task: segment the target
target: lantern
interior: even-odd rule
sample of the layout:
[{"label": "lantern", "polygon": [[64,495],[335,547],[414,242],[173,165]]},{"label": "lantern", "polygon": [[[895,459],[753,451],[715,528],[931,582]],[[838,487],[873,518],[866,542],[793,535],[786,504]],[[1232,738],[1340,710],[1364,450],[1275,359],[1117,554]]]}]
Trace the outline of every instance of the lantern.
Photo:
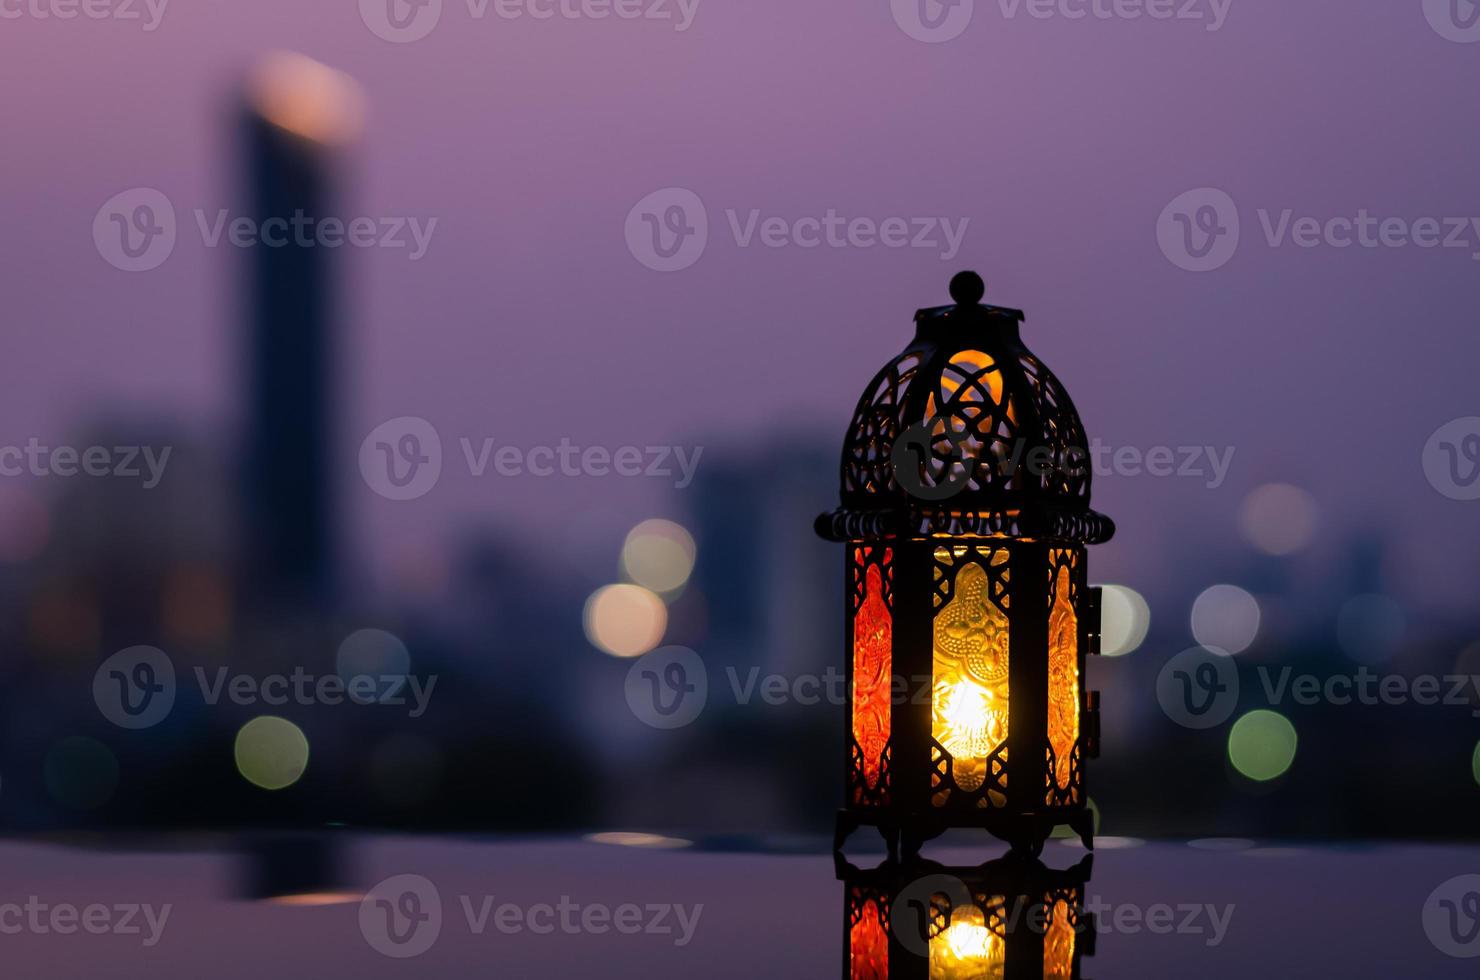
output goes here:
[{"label": "lantern", "polygon": [[1095,953],[1096,919],[1085,907],[1092,857],[1064,870],[1050,870],[1037,861],[1010,857],[972,868],[947,868],[924,861],[902,866],[893,862],[865,871],[839,860],[838,877],[844,884],[844,980],[1080,980],[1082,957]]},{"label": "lantern", "polygon": [[1037,853],[1055,825],[1068,825],[1091,847],[1085,765],[1098,751],[1099,698],[1084,688],[1085,657],[1099,651],[1099,590],[1087,586],[1085,546],[1110,539],[1114,523],[1090,509],[1091,470],[1087,437],[1065,389],[1019,339],[1020,311],[982,304],[984,282],[969,271],[951,281],[952,305],[917,311],[915,338],[870,383],[860,400],[843,447],[840,508],[817,519],[819,535],[845,544],[845,617],[848,690],[846,805],[837,818],[836,849],[858,825],[877,826],[894,854],[953,827],[982,827],[1020,849]]}]

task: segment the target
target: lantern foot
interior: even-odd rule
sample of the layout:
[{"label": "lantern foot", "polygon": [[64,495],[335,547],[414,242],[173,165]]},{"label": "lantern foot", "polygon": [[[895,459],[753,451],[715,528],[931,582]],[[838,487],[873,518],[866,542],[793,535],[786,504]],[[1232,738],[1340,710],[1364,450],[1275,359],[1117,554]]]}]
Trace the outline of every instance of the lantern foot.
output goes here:
[{"label": "lantern foot", "polygon": [[859,819],[851,812],[847,810],[839,810],[836,816],[833,843],[833,850],[835,854],[842,854],[847,838],[861,825]]},{"label": "lantern foot", "polygon": [[1094,813],[1086,806],[1078,812],[1071,820],[1069,826],[1079,837],[1087,851],[1093,851],[1094,821]]}]

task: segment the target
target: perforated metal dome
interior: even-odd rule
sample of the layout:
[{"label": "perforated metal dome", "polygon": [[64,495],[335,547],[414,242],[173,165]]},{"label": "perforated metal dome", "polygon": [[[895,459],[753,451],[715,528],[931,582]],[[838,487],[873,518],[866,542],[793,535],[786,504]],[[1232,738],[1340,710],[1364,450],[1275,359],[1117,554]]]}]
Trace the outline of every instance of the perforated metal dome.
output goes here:
[{"label": "perforated metal dome", "polygon": [[1114,522],[1090,509],[1092,471],[1087,438],[1078,414],[1062,384],[1020,339],[1021,311],[981,304],[986,287],[975,273],[961,273],[950,284],[956,304],[917,311],[915,339],[877,374],[861,397],[845,440],[841,468],[841,508],[817,519],[818,534],[835,541],[908,535],[973,534],[1050,538],[1092,544],[1110,539]]}]

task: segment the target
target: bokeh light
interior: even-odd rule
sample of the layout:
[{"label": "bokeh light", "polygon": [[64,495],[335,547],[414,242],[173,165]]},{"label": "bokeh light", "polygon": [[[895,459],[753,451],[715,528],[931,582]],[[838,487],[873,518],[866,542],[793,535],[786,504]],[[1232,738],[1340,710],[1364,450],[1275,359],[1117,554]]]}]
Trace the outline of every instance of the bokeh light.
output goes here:
[{"label": "bokeh light", "polygon": [[1480,743],[1477,743],[1476,747],[1472,755],[1472,774],[1477,784],[1480,784]]},{"label": "bokeh light", "polygon": [[89,810],[97,808],[112,798],[119,781],[119,766],[113,753],[106,745],[92,738],[76,736],[62,739],[53,745],[47,753],[43,766],[46,787],[53,800],[64,807],[76,810]]},{"label": "bokeh light", "polygon": [[667,626],[667,611],[662,599],[648,589],[633,584],[617,584],[603,587],[590,596],[585,606],[583,618],[587,638],[597,648],[617,657],[637,657],[652,650],[661,642]]},{"label": "bokeh light", "polygon": [[364,127],[365,99],[359,85],[349,76],[300,54],[283,51],[270,52],[255,68],[248,79],[249,96],[255,110],[275,125],[304,138],[331,145],[344,144],[356,138]]},{"label": "bokeh light", "polygon": [[1314,499],[1307,491],[1289,484],[1271,483],[1256,488],[1243,501],[1240,516],[1240,525],[1246,540],[1258,550],[1271,555],[1288,555],[1306,546],[1314,536],[1317,520],[1317,507]]},{"label": "bokeh light", "polygon": [[1130,653],[1137,649],[1145,639],[1150,626],[1150,613],[1149,606],[1143,597],[1133,589],[1118,585],[1103,585],[1102,590],[1101,654],[1107,656],[1118,656]]},{"label": "bokeh light", "polygon": [[276,716],[263,715],[248,721],[239,731],[236,737],[234,751],[237,768],[241,775],[250,782],[264,789],[275,790],[287,787],[297,782],[306,769],[309,755],[309,744],[302,730],[290,721]]},{"label": "bokeh light", "polygon": [[593,833],[586,836],[585,840],[593,843],[649,849],[677,849],[691,846],[691,841],[681,838],[671,837],[650,833],[613,831]]},{"label": "bokeh light", "polygon": [[693,538],[685,528],[671,521],[659,519],[643,521],[629,532],[622,548],[621,563],[623,573],[633,582],[656,593],[674,592],[684,586],[692,572],[696,556],[696,546]]},{"label": "bokeh light", "polygon": [[1212,586],[1201,593],[1193,603],[1191,614],[1191,627],[1193,635],[1200,645],[1231,654],[1242,652],[1252,644],[1258,633],[1261,617],[1259,604],[1250,593],[1234,585],[1221,584]]},{"label": "bokeh light", "polygon": [[1241,851],[1253,848],[1257,842],[1247,838],[1217,837],[1188,840],[1188,846],[1193,849],[1218,852]]},{"label": "bokeh light", "polygon": [[1378,594],[1362,594],[1350,598],[1342,605],[1337,618],[1337,639],[1342,650],[1349,658],[1363,663],[1374,664],[1386,661],[1395,654],[1402,639],[1405,627],[1405,618],[1401,607],[1393,598]]},{"label": "bokeh light", "polygon": [[378,679],[388,677],[405,677],[410,674],[411,660],[407,646],[395,635],[382,629],[366,628],[351,633],[341,642],[336,657],[336,672],[347,683],[354,677],[366,676],[377,679],[374,689],[376,698],[390,698],[404,696],[403,684],[381,684]]},{"label": "bokeh light", "polygon": [[1260,709],[1249,712],[1236,721],[1229,732],[1228,743],[1228,757],[1235,769],[1248,778],[1258,781],[1267,781],[1281,776],[1290,768],[1295,755],[1298,741],[1296,731],[1288,719],[1274,711]]}]

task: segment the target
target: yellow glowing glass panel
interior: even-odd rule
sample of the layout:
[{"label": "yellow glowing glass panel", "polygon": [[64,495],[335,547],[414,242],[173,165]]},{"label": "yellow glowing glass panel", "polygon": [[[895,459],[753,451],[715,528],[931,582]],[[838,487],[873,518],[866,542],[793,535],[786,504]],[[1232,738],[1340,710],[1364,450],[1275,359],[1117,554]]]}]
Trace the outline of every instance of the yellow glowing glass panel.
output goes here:
[{"label": "yellow glowing glass panel", "polygon": [[888,980],[888,939],[883,927],[876,906],[870,902],[863,910],[859,919],[851,925],[849,938],[850,980]]},{"label": "yellow glowing glass panel", "polygon": [[1079,674],[1077,660],[1078,626],[1070,595],[1069,566],[1060,565],[1057,573],[1049,624],[1049,704],[1048,731],[1055,758],[1054,778],[1059,788],[1069,788],[1071,774],[1072,752],[1079,738],[1080,722]]},{"label": "yellow glowing glass panel", "polygon": [[1076,935],[1069,918],[1068,904],[1062,898],[1052,902],[1050,918],[1045,932],[1043,970],[1043,980],[1072,980],[1073,963]]},{"label": "yellow glowing glass panel", "polygon": [[989,928],[981,910],[972,904],[954,910],[949,925],[929,941],[929,980],[1001,980],[1005,970],[1005,940]]},{"label": "yellow glowing glass panel", "polygon": [[[957,572],[951,599],[937,611],[934,622],[932,735],[952,757],[955,783],[964,792],[974,792],[986,782],[990,755],[1008,739],[1009,624],[1006,614],[992,601],[989,574],[979,563],[967,562]],[[995,565],[1006,561],[1005,551],[992,558]],[[947,794],[936,795],[935,805],[944,805]]]}]

